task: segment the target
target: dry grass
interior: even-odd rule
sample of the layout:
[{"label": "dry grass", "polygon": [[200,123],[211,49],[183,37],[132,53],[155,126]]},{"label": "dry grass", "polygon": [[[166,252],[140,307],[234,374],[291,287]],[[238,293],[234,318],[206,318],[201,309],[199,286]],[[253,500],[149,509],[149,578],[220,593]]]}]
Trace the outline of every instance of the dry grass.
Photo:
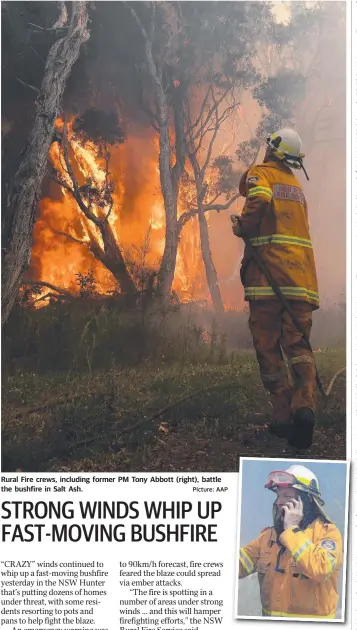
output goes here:
[{"label": "dry grass", "polygon": [[[285,457],[304,457],[320,459],[345,459],[346,413],[345,376],[339,376],[327,405],[320,404],[313,448],[303,454],[292,452],[281,439],[267,438],[259,430],[266,421],[267,397],[261,385],[254,354],[246,353],[232,355],[218,364],[183,360],[169,364],[145,361],[129,369],[112,368],[93,370],[89,373],[58,372],[51,375],[12,368],[11,373],[3,375],[2,444],[2,470],[53,471],[237,471],[240,456]],[[326,384],[334,373],[345,364],[345,351],[330,349],[315,355],[323,380]],[[201,390],[196,395],[172,407],[162,414],[132,430],[131,426],[136,425],[193,390]],[[218,388],[204,391],[213,385]]]}]

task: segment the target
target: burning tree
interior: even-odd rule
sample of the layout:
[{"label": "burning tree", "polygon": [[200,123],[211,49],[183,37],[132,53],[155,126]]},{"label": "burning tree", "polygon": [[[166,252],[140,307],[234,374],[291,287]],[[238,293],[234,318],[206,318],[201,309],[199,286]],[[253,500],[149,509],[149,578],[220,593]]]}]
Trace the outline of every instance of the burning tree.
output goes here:
[{"label": "burning tree", "polygon": [[[140,12],[131,5],[127,5],[140,30],[143,39],[145,65],[152,84],[147,90],[145,108],[159,137],[160,150],[159,159],[161,186],[164,200],[166,225],[165,247],[158,275],[158,292],[167,297],[170,293],[174,275],[179,241],[182,228],[194,216],[198,217],[203,258],[208,283],[216,313],[221,314],[224,310],[209,244],[208,229],[205,213],[210,210],[226,210],[237,197],[230,188],[226,204],[215,204],[223,191],[216,188],[214,196],[210,197],[207,179],[208,172],[212,176],[211,160],[215,143],[223,124],[238,106],[238,102],[234,103],[234,90],[246,87],[256,78],[251,61],[254,47],[248,38],[242,36],[243,31],[252,27],[252,18],[247,3],[235,3],[215,2],[202,4],[173,2],[164,4],[158,3],[145,3]],[[184,175],[187,157],[193,174],[192,183],[195,190],[195,204],[178,217],[178,204],[181,180]],[[233,99],[230,105],[226,103],[229,93]],[[196,100],[195,108],[190,105],[193,96]],[[223,170],[215,182],[222,181]]]},{"label": "burning tree", "polygon": [[[51,174],[61,187],[45,184],[37,223],[30,276],[78,292],[74,284],[75,273],[94,273],[99,293],[120,287],[121,294],[139,295],[143,285],[167,300],[174,288],[192,297],[192,286],[201,282],[203,266],[216,313],[223,313],[223,304],[209,238],[214,221],[208,213],[228,209],[238,196],[239,163],[252,164],[268,131],[291,118],[303,102],[311,57],[315,50],[310,38],[303,53],[298,33],[299,24],[305,34],[317,29],[315,17],[319,12],[292,7],[292,22],[279,25],[274,18],[271,3],[259,2],[162,3],[142,2],[138,3],[98,3],[91,27],[91,36],[85,58],[79,61],[73,74],[65,109],[69,121],[60,127],[49,152],[56,171]],[[117,110],[126,138],[125,145],[121,146],[122,134],[110,136],[110,120],[92,113]],[[150,252],[146,252],[144,273],[137,249],[145,233],[151,229]],[[245,126],[251,125],[252,140],[241,144],[234,154]],[[71,262],[70,266],[61,263],[65,255]],[[92,159],[83,166],[85,152]]]},{"label": "burning tree", "polygon": [[[142,18],[137,9],[127,3],[128,8],[137,24],[143,40],[145,64],[151,80],[154,94],[154,111],[150,106],[146,108],[153,125],[159,135],[159,160],[160,178],[165,210],[165,245],[157,280],[157,286],[158,294],[166,300],[169,298],[174,277],[179,239],[177,215],[177,208],[180,180],[184,169],[185,155],[182,102],[180,98],[181,90],[177,91],[172,102],[175,122],[175,151],[172,150],[170,132],[170,98],[168,91],[174,87],[172,76],[165,74],[165,57],[169,52],[173,31],[167,33],[158,49],[156,40],[159,26],[163,27],[165,15],[165,9],[154,2],[145,4],[145,13]],[[162,27],[160,35],[165,35]]]},{"label": "burning tree", "polygon": [[[50,175],[51,179],[61,186],[75,201],[85,220],[81,224],[82,231],[84,238],[80,239],[76,233],[57,232],[57,234],[88,248],[95,258],[101,262],[112,274],[118,283],[121,292],[129,297],[135,295],[136,289],[134,282],[127,268],[120,246],[118,236],[115,231],[115,225],[111,220],[114,202],[114,185],[110,175],[110,153],[109,146],[124,142],[123,135],[115,115],[101,113],[91,108],[82,116],[76,119],[71,130],[72,139],[84,145],[91,156],[95,158],[94,166],[80,169],[76,157],[74,149],[68,136],[68,127],[66,121],[59,123],[62,127],[55,137],[58,153]],[[96,163],[101,161],[101,167]]]},{"label": "burning tree", "polygon": [[[52,138],[55,122],[58,116],[63,93],[73,65],[78,57],[82,43],[90,37],[87,27],[88,15],[86,2],[73,2],[71,16],[67,26],[68,18],[66,3],[59,2],[60,14],[51,30],[61,35],[52,46],[47,57],[42,84],[39,90],[31,86],[26,86],[37,91],[36,112],[34,123],[19,167],[13,179],[8,195],[4,218],[2,257],[2,325],[7,321],[15,301],[21,280],[29,264],[32,244],[32,232],[37,201],[39,192],[46,168],[48,153]],[[40,30],[47,30],[42,27],[36,27]]]}]

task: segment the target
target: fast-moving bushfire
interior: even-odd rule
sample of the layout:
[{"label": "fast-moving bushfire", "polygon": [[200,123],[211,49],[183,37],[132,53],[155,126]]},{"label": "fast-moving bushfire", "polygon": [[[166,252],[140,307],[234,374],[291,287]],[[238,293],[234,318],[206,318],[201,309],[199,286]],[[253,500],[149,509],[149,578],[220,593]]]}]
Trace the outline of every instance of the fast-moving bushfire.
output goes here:
[{"label": "fast-moving bushfire", "polygon": [[[73,119],[67,124],[68,158],[79,188],[90,185],[93,190],[101,189],[111,180],[114,184],[112,202],[108,199],[98,201],[94,194],[91,198],[89,207],[94,220],[87,217],[67,187],[73,188],[73,183],[66,164],[62,142],[53,142],[50,151],[50,160],[63,185],[50,179],[46,185],[44,197],[40,201],[39,217],[35,225],[32,258],[29,277],[78,293],[80,289],[79,277],[91,275],[95,278],[95,290],[102,295],[120,291],[120,285],[105,262],[103,236],[94,218],[104,220],[108,215],[108,229],[126,264],[127,270],[139,290],[142,277],[158,268],[163,250],[165,234],[165,216],[158,169],[158,146],[155,138],[142,129],[128,137],[123,144],[109,146],[110,160],[107,169],[105,156],[98,154],[98,146],[92,141],[83,142],[74,131]],[[192,218],[182,230],[173,288],[183,301],[207,297],[207,292],[201,256],[197,218]],[[56,126],[59,132],[63,132],[63,120],[59,119]],[[48,301],[39,299],[36,304],[42,307]],[[188,208],[179,207],[179,214]],[[42,295],[49,292],[45,288]]]}]

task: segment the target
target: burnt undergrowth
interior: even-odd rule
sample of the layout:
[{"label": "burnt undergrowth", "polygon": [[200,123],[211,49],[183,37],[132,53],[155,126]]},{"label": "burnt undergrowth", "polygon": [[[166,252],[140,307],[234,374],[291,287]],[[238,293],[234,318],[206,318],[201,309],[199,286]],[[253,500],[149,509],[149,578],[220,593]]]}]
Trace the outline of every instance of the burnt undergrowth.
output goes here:
[{"label": "burnt undergrowth", "polygon": [[[320,400],[314,446],[306,453],[293,453],[283,441],[267,437],[261,429],[265,424],[269,407],[266,394],[261,385],[257,364],[251,346],[246,313],[228,313],[218,326],[209,310],[199,306],[176,307],[165,313],[158,310],[143,314],[139,309],[121,309],[116,305],[84,299],[74,303],[55,304],[39,310],[17,307],[3,335],[2,422],[2,469],[9,472],[18,469],[29,471],[232,471],[238,469],[240,456],[303,457],[327,459],[345,459],[346,412],[345,375],[339,376],[327,405]],[[328,383],[333,374],[345,365],[345,349],[342,323],[340,333],[335,323],[342,321],[340,312],[328,315],[322,311],[318,316],[326,322],[324,328],[315,323],[315,355],[324,383]],[[329,345],[321,343],[328,335],[332,341]],[[329,334],[332,321],[335,335]]]}]

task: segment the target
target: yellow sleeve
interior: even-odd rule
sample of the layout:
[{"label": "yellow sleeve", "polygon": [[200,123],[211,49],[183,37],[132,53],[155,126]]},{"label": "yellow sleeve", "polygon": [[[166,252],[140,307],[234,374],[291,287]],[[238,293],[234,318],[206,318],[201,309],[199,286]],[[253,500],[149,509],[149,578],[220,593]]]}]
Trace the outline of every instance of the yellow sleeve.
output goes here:
[{"label": "yellow sleeve", "polygon": [[262,535],[265,530],[263,530],[259,537],[247,545],[240,548],[239,563],[239,578],[243,578],[256,572],[256,566],[260,556],[261,546],[261,539]]},{"label": "yellow sleeve", "polygon": [[246,201],[240,216],[241,235],[254,236],[264,213],[269,206],[273,195],[269,182],[263,169],[256,167],[252,167],[247,174],[245,187]]},{"label": "yellow sleeve", "polygon": [[316,544],[309,539],[303,531],[292,531],[297,528],[288,528],[279,537],[280,542],[289,550],[295,561],[297,568],[303,572],[305,576],[316,581],[322,581],[329,577],[333,572],[341,566],[343,557],[342,544],[342,538],[340,532],[335,526],[331,524],[326,529],[320,539]]},{"label": "yellow sleeve", "polygon": [[247,200],[252,199],[257,197],[262,200],[270,202],[273,196],[273,192],[269,183],[269,181],[266,175],[265,169],[258,166],[253,166],[249,171],[247,175],[246,182],[246,196]]}]

